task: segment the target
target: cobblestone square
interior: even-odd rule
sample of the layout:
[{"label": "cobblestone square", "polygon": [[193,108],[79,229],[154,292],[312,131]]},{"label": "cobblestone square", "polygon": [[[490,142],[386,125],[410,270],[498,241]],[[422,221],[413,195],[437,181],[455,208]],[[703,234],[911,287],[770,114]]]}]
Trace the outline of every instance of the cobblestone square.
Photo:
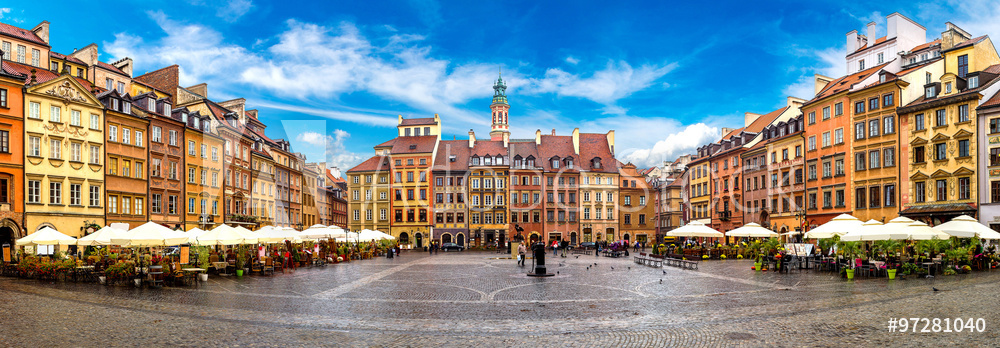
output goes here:
[{"label": "cobblestone square", "polygon": [[[1000,273],[977,273],[929,279],[888,280],[880,278],[845,281],[826,273],[805,270],[782,274],[750,271],[750,261],[738,260],[701,262],[700,271],[644,267],[624,258],[618,259],[587,257],[548,258],[550,271],[559,273],[551,278],[528,278],[514,260],[498,258],[499,254],[475,252],[429,254],[410,252],[394,259],[374,259],[303,269],[273,276],[213,277],[198,286],[155,289],[0,278],[0,313],[5,319],[0,331],[5,346],[73,345],[82,346],[116,346],[140,344],[254,346],[294,345],[349,346],[712,346],[905,346],[924,345],[993,346],[997,341],[995,298]],[[890,317],[985,318],[988,330],[981,333],[888,333],[886,325]]]}]

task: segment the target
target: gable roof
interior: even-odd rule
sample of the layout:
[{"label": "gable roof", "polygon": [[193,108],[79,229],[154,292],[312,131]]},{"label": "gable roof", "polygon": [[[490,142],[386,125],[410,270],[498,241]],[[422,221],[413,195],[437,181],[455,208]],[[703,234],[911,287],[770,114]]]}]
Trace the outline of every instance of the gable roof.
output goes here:
[{"label": "gable roof", "polygon": [[[581,133],[579,136],[579,146],[582,160],[578,161],[580,169],[595,172],[605,172],[612,173],[617,172],[617,168],[613,165],[616,161],[608,143],[607,135],[595,133]],[[593,168],[591,164],[591,160],[596,157],[601,158],[601,168]]]},{"label": "gable roof", "polygon": [[507,149],[503,147],[503,141],[481,140],[476,140],[473,147],[469,152],[470,156],[472,155],[479,156],[484,156],[488,155],[490,156],[503,155],[507,155]]},{"label": "gable roof", "polygon": [[980,43],[988,37],[988,35],[984,35],[961,42],[946,50],[941,51],[946,52],[955,50]]},{"label": "gable roof", "polygon": [[539,166],[542,159],[540,158],[537,147],[534,141],[528,142],[509,142],[509,155],[512,164],[515,157],[519,156],[523,159],[526,159],[530,157],[534,157],[536,166]]},{"label": "gable roof", "polygon": [[[44,83],[59,77],[60,75],[51,71],[15,62],[5,60],[3,64],[4,71],[11,74],[20,75],[24,75],[24,83],[29,83],[32,75],[31,70],[35,69],[35,80],[36,84]],[[86,88],[88,92],[94,90],[94,86],[87,80],[77,77],[72,77],[78,82]],[[103,91],[102,87],[97,90]]]},{"label": "gable roof", "polygon": [[104,69],[131,79],[131,76],[124,72],[118,68],[110,64],[98,61],[97,66],[102,68]]},{"label": "gable roof", "polygon": [[[986,81],[980,81],[979,87],[975,88],[970,88],[963,91],[946,96],[942,96],[940,93],[936,96],[930,99],[926,98],[926,94],[921,94],[919,98],[897,110],[898,113],[905,113],[925,109],[919,106],[933,102],[939,100],[954,98],[972,98],[966,96],[974,93],[978,95],[979,91],[983,90],[1000,80],[1000,78],[993,78],[992,80]],[[994,64],[981,71],[995,76],[1000,75],[1000,64]]]},{"label": "gable roof", "polygon": [[[452,140],[448,141],[440,141],[439,148],[434,163],[434,171],[443,171],[447,170],[454,171],[463,171],[468,170],[470,154],[467,140]],[[455,162],[450,161],[450,156],[455,156]]]},{"label": "gable roof", "polygon": [[402,126],[429,125],[433,125],[436,124],[434,118],[415,118],[411,119],[403,119],[400,124]]},{"label": "gable roof", "polygon": [[916,52],[927,48],[933,45],[939,44],[941,43],[941,39],[935,39],[935,40],[916,46],[910,50],[912,52]]},{"label": "gable roof", "polygon": [[46,43],[31,30],[27,30],[4,23],[0,23],[0,35],[11,37],[27,41],[47,47],[50,47],[50,45]]},{"label": "gable roof", "polygon": [[821,100],[838,93],[849,90],[853,85],[860,82],[875,72],[889,64],[892,61],[890,61],[859,72],[841,77],[829,83],[813,98],[802,105],[804,106],[814,102]]},{"label": "gable roof", "polygon": [[373,156],[347,171],[348,173],[352,172],[371,171],[387,171],[390,169],[388,156]]},{"label": "gable roof", "polygon": [[49,55],[50,57],[55,59],[64,60],[77,64],[85,66],[87,66],[87,64],[81,60],[77,58],[70,56],[64,55],[53,51],[49,51]]},{"label": "gable roof", "polygon": [[[542,167],[545,171],[552,172],[577,172],[578,164],[585,161],[577,160],[573,169],[567,169],[561,165],[560,168],[552,168],[550,158],[556,157],[563,158],[569,157],[580,158],[575,153],[573,148],[572,137],[570,136],[541,135],[541,144],[537,145],[539,155],[536,161],[536,166]],[[609,166],[611,163],[607,163]]]},{"label": "gable roof", "polygon": [[435,143],[437,142],[437,136],[419,136],[397,137],[393,145],[391,152],[393,154],[424,153],[429,153],[433,152]]}]

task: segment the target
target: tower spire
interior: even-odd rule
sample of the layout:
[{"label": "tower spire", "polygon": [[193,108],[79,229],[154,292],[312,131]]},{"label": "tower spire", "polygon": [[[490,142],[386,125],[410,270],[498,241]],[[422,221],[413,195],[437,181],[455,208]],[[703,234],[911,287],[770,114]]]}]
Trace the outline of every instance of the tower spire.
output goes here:
[{"label": "tower spire", "polygon": [[509,133],[508,116],[509,106],[505,92],[507,87],[502,78],[502,67],[498,67],[498,78],[493,86],[494,92],[491,105],[492,125],[490,135],[492,140],[502,140],[504,134]]}]

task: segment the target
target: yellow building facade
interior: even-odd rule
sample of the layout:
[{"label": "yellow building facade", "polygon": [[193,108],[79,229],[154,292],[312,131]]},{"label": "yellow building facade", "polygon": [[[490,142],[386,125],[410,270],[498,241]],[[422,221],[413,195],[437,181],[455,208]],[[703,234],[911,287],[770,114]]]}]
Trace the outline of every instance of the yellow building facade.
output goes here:
[{"label": "yellow building facade", "polygon": [[[62,75],[40,83],[29,83],[25,95],[25,165],[26,229],[33,232],[45,227],[51,227],[70,236],[83,236],[86,231],[83,225],[92,223],[101,226],[105,225],[103,156],[104,146],[104,108],[98,99],[78,80],[68,75]],[[78,116],[80,120],[80,126],[71,125]],[[87,161],[73,161],[76,156]]]}]

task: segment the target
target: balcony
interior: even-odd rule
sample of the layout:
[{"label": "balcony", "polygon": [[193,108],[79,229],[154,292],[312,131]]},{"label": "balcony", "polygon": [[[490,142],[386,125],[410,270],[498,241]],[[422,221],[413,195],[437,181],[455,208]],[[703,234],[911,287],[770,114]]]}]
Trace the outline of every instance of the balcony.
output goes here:
[{"label": "balcony", "polygon": [[720,211],[715,214],[717,214],[720,221],[729,221],[731,218],[731,211],[727,210],[725,211]]},{"label": "balcony", "polygon": [[234,223],[253,224],[257,223],[258,217],[250,215],[234,214],[230,214],[226,216],[226,223]]}]

